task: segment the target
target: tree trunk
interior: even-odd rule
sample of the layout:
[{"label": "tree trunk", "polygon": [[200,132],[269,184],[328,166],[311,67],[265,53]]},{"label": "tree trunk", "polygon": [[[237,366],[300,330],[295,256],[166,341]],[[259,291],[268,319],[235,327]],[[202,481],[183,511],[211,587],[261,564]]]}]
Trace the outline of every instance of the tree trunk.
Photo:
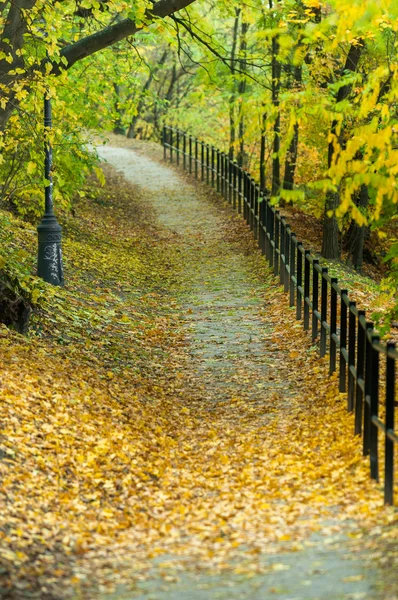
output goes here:
[{"label": "tree trunk", "polygon": [[[326,258],[340,258],[339,233],[339,229],[337,220],[335,214],[340,202],[340,194],[338,190],[336,191],[328,191],[326,195],[323,226],[322,247],[322,255]],[[328,168],[332,166],[333,162],[337,162],[340,149],[343,147],[344,131],[342,126],[339,135],[337,135],[338,120],[333,120],[330,133],[330,141],[328,147]],[[364,47],[364,43],[362,39],[360,42],[351,46],[345,62],[344,71],[350,71],[354,72],[357,70],[362,51]],[[348,97],[352,90],[352,84],[347,84],[340,88],[337,95],[336,102],[337,104]]]},{"label": "tree trunk", "polygon": [[[299,132],[299,126],[297,122],[294,125],[294,130],[292,139],[289,146],[285,161],[285,169],[284,174],[283,189],[289,190],[293,190],[297,159],[298,150]],[[302,82],[302,70],[301,66],[296,66],[294,69],[294,85],[300,86]]]},{"label": "tree trunk", "polygon": [[151,70],[147,79],[140,93],[140,96],[135,115],[132,117],[129,128],[127,134],[127,138],[131,139],[135,137],[136,133],[135,131],[136,125],[142,111],[145,102],[145,98],[146,94],[149,90],[153,80],[156,73],[159,69],[165,62],[168,54],[167,50],[163,52],[163,53],[160,59],[155,68]]},{"label": "tree trunk", "polygon": [[168,89],[165,98],[168,102],[171,102],[173,95],[174,88],[177,80],[177,68],[175,63],[174,63]]},{"label": "tree trunk", "polygon": [[234,78],[236,70],[235,65],[235,59],[238,35],[239,17],[241,12],[241,8],[235,8],[235,15],[233,31],[233,36],[230,60],[230,69],[232,77],[232,92],[229,99],[229,118],[230,128],[229,151],[229,157],[231,161],[234,158],[236,134],[235,129],[235,111],[236,89],[235,79]]},{"label": "tree trunk", "polygon": [[281,70],[281,66],[279,61],[278,61],[279,45],[277,37],[273,37],[272,42],[272,103],[276,112],[273,130],[273,145],[272,168],[272,196],[278,195],[280,188],[280,158],[279,160],[280,144],[281,120],[279,105],[280,82]]},{"label": "tree trunk", "polygon": [[240,51],[240,68],[241,74],[238,88],[238,92],[240,99],[238,131],[239,141],[238,166],[244,166],[245,158],[244,140],[245,124],[243,102],[243,97],[246,87],[246,80],[245,75],[247,68],[246,54],[247,48],[247,33],[249,26],[249,24],[242,20],[241,28]]},{"label": "tree trunk", "polygon": [[[279,45],[278,36],[273,36],[271,46],[271,72],[272,76],[271,93],[272,104],[274,108],[275,117],[273,129],[273,144],[272,167],[272,188],[271,192],[273,196],[278,195],[280,190],[280,161],[279,157],[280,147],[280,142],[281,120],[279,105],[280,84],[281,76],[281,65],[278,59],[279,51]],[[273,0],[269,0],[269,8],[273,9]]]},{"label": "tree trunk", "polygon": [[[364,242],[369,229],[367,226],[360,226],[356,221],[352,220],[345,240],[345,246],[348,250],[348,258],[355,270],[362,273],[363,261],[363,256]],[[368,187],[366,185],[362,185],[354,201],[356,205],[366,211],[369,201]]]},{"label": "tree trunk", "polygon": [[[20,104],[16,98],[13,89],[13,84],[23,77],[19,74],[15,74],[16,69],[25,69],[24,59],[21,53],[24,42],[24,37],[28,27],[26,17],[31,9],[35,6],[37,0],[15,0],[8,6],[2,7],[2,12],[8,9],[4,17],[4,22],[0,37],[0,54],[11,55],[13,61],[10,63],[4,58],[0,60],[0,80],[2,84],[2,93],[8,103],[0,105],[0,133],[5,131],[10,117],[14,110]],[[4,90],[7,90],[6,95]]]},{"label": "tree trunk", "polygon": [[113,133],[119,135],[125,135],[125,130],[122,124],[122,111],[120,107],[120,88],[119,84],[114,83],[113,85],[116,97],[114,105],[116,114],[115,122],[114,126]]},{"label": "tree trunk", "polygon": [[320,251],[325,258],[337,258],[340,256],[339,237],[339,229],[337,220],[335,216],[335,211],[340,202],[340,195],[338,191],[328,191],[325,200],[325,211],[323,225],[322,250]]},{"label": "tree trunk", "polygon": [[260,154],[260,186],[261,190],[266,190],[266,174],[265,165],[266,143],[267,140],[266,135],[266,129],[267,113],[263,112],[262,116],[261,131]]},{"label": "tree trunk", "polygon": [[285,169],[284,174],[283,189],[289,190],[293,190],[294,184],[295,173],[297,160],[298,144],[299,134],[299,126],[297,122],[294,125],[294,131],[292,139],[290,143],[285,162]]}]

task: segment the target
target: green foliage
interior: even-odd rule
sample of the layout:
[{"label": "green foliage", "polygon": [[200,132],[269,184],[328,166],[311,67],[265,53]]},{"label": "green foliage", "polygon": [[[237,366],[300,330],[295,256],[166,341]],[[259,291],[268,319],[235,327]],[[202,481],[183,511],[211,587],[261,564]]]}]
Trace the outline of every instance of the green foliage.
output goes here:
[{"label": "green foliage", "polygon": [[[120,42],[78,63],[67,73],[62,52],[66,45],[127,17],[144,26],[147,3],[143,0],[71,1],[50,3],[38,0],[30,11],[23,45],[17,52],[0,36],[0,64],[13,66],[8,84],[0,77],[0,113],[12,94],[19,107],[10,118],[5,135],[0,134],[0,197],[25,218],[37,221],[43,210],[43,144],[42,99],[45,92],[53,98],[54,189],[56,209],[69,210],[75,193],[82,194],[84,177],[97,166],[97,158],[88,145],[90,130],[125,131],[134,136],[158,139],[165,120],[220,148],[231,151],[256,176],[264,166],[266,188],[271,188],[274,129],[276,119],[280,116],[280,149],[277,154],[283,171],[297,124],[299,131],[294,190],[283,190],[275,199],[289,201],[319,217],[324,214],[325,194],[332,190],[341,195],[336,214],[341,229],[352,219],[391,240],[386,249],[392,277],[387,281],[396,282],[396,252],[394,242],[394,219],[398,202],[397,173],[398,155],[397,135],[398,65],[397,55],[398,7],[390,0],[332,0],[326,3],[315,0],[284,0],[270,4],[255,0],[249,6],[238,2],[194,2],[183,14],[147,25],[128,42]],[[275,43],[281,72],[278,103],[272,96],[272,61]],[[343,68],[351,48],[365,45],[356,73]],[[368,186],[370,201],[366,208],[357,207],[356,198],[361,185]],[[334,141],[336,151],[330,169],[328,165],[328,143]],[[347,86],[352,92],[340,102],[336,102],[337,94]],[[0,11],[0,28],[6,27],[5,10]],[[264,141],[265,160],[261,166],[260,139]],[[295,69],[301,69],[300,79],[295,79]],[[331,135],[331,124],[335,122],[335,134]],[[43,66],[47,56],[52,62]]]},{"label": "green foliage", "polygon": [[35,266],[36,254],[36,231],[28,224],[3,211],[0,211],[0,271],[5,273],[15,293],[21,295],[33,305],[40,304],[41,299],[44,297],[44,292],[47,286],[42,280],[32,275]]},{"label": "green foliage", "polygon": [[[3,160],[0,165],[0,176],[3,183],[1,190],[1,200],[7,203],[16,210],[19,215],[25,217],[33,222],[37,222],[44,210],[44,194],[43,190],[45,185],[44,174],[43,130],[39,125],[34,135],[22,128],[15,132],[13,137],[8,137],[4,149]],[[63,120],[63,129],[56,125],[53,137],[54,152],[53,157],[54,200],[58,209],[68,210],[71,208],[73,195],[81,189],[87,175],[98,162],[96,153],[88,149],[86,136],[80,131],[68,130],[65,126],[68,122]]]}]

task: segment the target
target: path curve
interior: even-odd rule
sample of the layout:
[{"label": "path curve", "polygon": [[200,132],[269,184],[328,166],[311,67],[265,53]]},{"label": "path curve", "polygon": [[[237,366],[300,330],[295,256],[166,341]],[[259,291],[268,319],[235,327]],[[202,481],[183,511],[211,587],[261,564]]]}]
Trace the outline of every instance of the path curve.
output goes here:
[{"label": "path curve", "polygon": [[[261,317],[267,287],[254,270],[256,265],[228,237],[228,219],[234,218],[208,199],[191,183],[170,168],[131,150],[107,146],[97,148],[100,156],[114,166],[134,185],[145,191],[148,201],[156,211],[158,221],[178,236],[181,249],[182,275],[185,283],[183,324],[191,348],[193,385],[201,391],[203,404],[210,413],[217,413],[218,407],[223,405],[223,419],[227,403],[232,416],[236,399],[243,397],[257,417],[250,422],[250,432],[257,427],[260,445],[262,431],[293,397],[293,383],[272,378],[272,373],[276,363],[284,361],[282,353],[268,351],[263,338],[269,332]],[[136,593],[120,591],[111,598],[174,600],[236,599],[257,600],[272,597],[284,600],[383,598],[371,588],[375,573],[365,569],[361,556],[349,557],[344,537],[334,532],[334,521],[333,515],[318,522],[315,533],[298,548],[288,543],[260,554],[258,562],[267,566],[249,578],[237,573],[212,575],[205,571],[179,573],[178,580],[167,583],[157,573],[155,558],[153,565],[153,576],[140,584]],[[259,383],[247,393],[247,380]],[[227,445],[230,431],[220,443]]]}]

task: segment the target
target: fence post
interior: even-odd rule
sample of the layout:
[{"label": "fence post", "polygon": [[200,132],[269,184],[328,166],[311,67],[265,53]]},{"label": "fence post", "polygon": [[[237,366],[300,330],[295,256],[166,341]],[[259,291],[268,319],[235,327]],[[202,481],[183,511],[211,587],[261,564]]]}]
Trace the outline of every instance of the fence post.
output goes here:
[{"label": "fence post", "polygon": [[221,194],[224,198],[225,177],[225,169],[224,154],[222,151],[220,154],[220,168],[221,190]]},{"label": "fence post", "polygon": [[377,346],[380,342],[380,337],[376,335],[372,335],[371,354],[372,373],[371,388],[370,422],[370,464],[371,478],[379,482],[378,448],[378,428],[377,424],[373,422],[373,417],[378,418],[379,416],[379,353]]},{"label": "fence post", "polygon": [[256,188],[255,181],[250,175],[250,205],[249,222],[249,226],[254,236],[255,218],[255,202]]},{"label": "fence post", "polygon": [[254,179],[250,176],[250,200],[249,221],[249,227],[252,232],[254,237],[255,218],[255,183]]},{"label": "fence post", "polygon": [[386,372],[386,397],[385,434],[385,469],[384,500],[385,504],[392,505],[394,500],[394,441],[388,437],[388,433],[393,433],[394,429],[394,412],[396,376],[396,360],[388,354],[395,351],[396,347],[396,343],[388,342],[387,347]]},{"label": "fence post", "polygon": [[247,176],[246,171],[242,170],[242,166],[241,168],[242,174],[242,203],[243,217],[246,222],[247,204]]},{"label": "fence post", "polygon": [[198,140],[199,139],[195,138],[195,178],[198,179]]},{"label": "fence post", "polygon": [[228,155],[226,155],[227,171],[228,178],[227,179],[227,191],[228,191],[227,195],[227,199],[230,205],[232,202],[232,162]]},{"label": "fence post", "polygon": [[255,184],[255,238],[259,244],[260,241],[259,239],[260,231],[260,189],[259,185]]},{"label": "fence post", "polygon": [[170,149],[169,147],[170,153],[170,163],[173,163],[173,130],[171,126],[170,128]]},{"label": "fence post", "polygon": [[228,200],[228,176],[229,178],[228,171],[228,159],[227,155],[223,152],[223,163],[224,177],[223,196],[225,200]]},{"label": "fence post", "polygon": [[336,361],[337,347],[336,340],[335,336],[337,335],[337,292],[336,288],[338,280],[334,276],[331,280],[331,295],[330,336],[329,345],[330,343],[330,350],[329,373],[330,375],[335,372],[336,368]]},{"label": "fence post", "polygon": [[297,280],[296,297],[296,319],[299,320],[302,318],[302,290],[301,290],[303,283],[302,273],[303,261],[302,246],[303,248],[302,242],[298,241],[296,248],[296,265],[297,263],[296,271],[297,275],[296,276]]},{"label": "fence post", "polygon": [[238,168],[238,214],[242,214],[242,204],[243,184],[243,176],[242,169],[239,165]]},{"label": "fence post", "polygon": [[305,249],[304,256],[304,319],[303,324],[304,330],[308,331],[310,326],[310,306],[309,308],[310,294],[310,251]]},{"label": "fence post", "polygon": [[189,173],[192,174],[192,137],[193,136],[189,135]]},{"label": "fence post", "polygon": [[237,207],[237,165],[236,161],[233,161],[233,207],[235,211]]},{"label": "fence post", "polygon": [[225,174],[225,171],[224,154],[222,151],[220,154],[220,168],[221,190],[221,194],[224,199]]},{"label": "fence post", "polygon": [[[292,232],[290,235],[290,278],[289,276],[290,282],[290,301],[289,303],[290,307],[293,307],[295,303],[295,285],[293,279],[296,275],[296,263],[295,265],[296,258],[296,254],[297,240],[295,234]],[[296,283],[297,285],[297,280]]]},{"label": "fence post", "polygon": [[356,302],[350,301],[348,309],[348,388],[347,407],[349,412],[353,411],[354,407],[354,376],[351,367],[355,368],[355,359],[356,337],[356,319],[355,315],[352,310],[356,308]]},{"label": "fence post", "polygon": [[279,269],[280,249],[279,245],[280,237],[280,224],[281,226],[280,212],[277,210],[275,210],[274,231],[274,274],[276,277],[279,273]]},{"label": "fence post", "polygon": [[211,148],[211,185],[213,189],[215,185],[215,175],[214,171],[215,167],[215,149],[213,145]]},{"label": "fence post", "polygon": [[328,268],[322,268],[321,289],[321,311],[320,334],[320,356],[324,357],[326,354],[327,331],[324,325],[327,321],[327,310],[328,288],[328,283],[326,277],[325,277],[328,273]]},{"label": "fence post", "polygon": [[347,376],[347,362],[343,351],[347,351],[347,305],[343,297],[347,297],[348,291],[344,289],[345,290],[341,290],[340,311],[340,343],[339,366],[339,392],[347,392],[346,384]]},{"label": "fence post", "polygon": [[280,222],[280,256],[279,254],[280,261],[279,276],[280,284],[284,286],[285,264],[286,259],[285,256],[285,240],[286,222],[284,217],[281,217]]},{"label": "fence post", "polygon": [[183,166],[184,172],[186,169],[186,134],[187,133],[183,132]]},{"label": "fence post", "polygon": [[319,274],[316,268],[319,264],[319,259],[313,259],[312,264],[313,268],[312,269],[312,340],[315,341],[318,335],[318,319],[316,314],[314,314],[318,311],[319,289]]},{"label": "fence post", "polygon": [[205,142],[201,141],[201,179],[202,183],[204,180],[204,143]]},{"label": "fence post", "polygon": [[364,378],[365,382],[365,391],[364,414],[364,421],[363,425],[364,429],[363,434],[363,455],[365,456],[369,454],[370,446],[370,419],[371,409],[370,404],[371,400],[372,380],[372,343],[370,338],[374,326],[372,322],[367,322],[367,326],[365,342],[365,374]]},{"label": "fence post", "polygon": [[266,202],[262,192],[260,192],[259,197],[259,209],[258,232],[258,242],[262,255],[267,255],[266,248]]},{"label": "fence post", "polygon": [[229,158],[228,154],[225,155],[226,171],[226,200],[230,203],[231,203],[232,195],[231,196],[232,186],[232,173],[231,166],[232,164]]},{"label": "fence post", "polygon": [[177,166],[179,166],[180,162],[180,148],[179,150],[180,142],[180,133],[179,129],[177,129],[176,134],[176,148]]},{"label": "fence post", "polygon": [[209,176],[210,158],[209,160],[210,149],[209,144],[206,144],[206,184],[209,185]]},{"label": "fence post", "polygon": [[225,165],[225,200],[229,202],[230,202],[230,162],[229,158],[227,154],[225,154],[225,159],[224,157]]},{"label": "fence post", "polygon": [[270,237],[270,251],[269,264],[271,269],[275,268],[274,267],[274,249],[272,245],[272,241],[274,244],[274,248],[275,246],[275,211],[268,201],[267,200],[268,205],[269,215],[268,221]]},{"label": "fence post", "polygon": [[243,170],[243,217],[246,222],[247,222],[248,201],[248,193],[249,195],[248,188],[248,179],[247,172]]},{"label": "fence post", "polygon": [[216,176],[217,188],[217,192],[219,193],[221,188],[220,187],[220,173],[221,163],[220,156],[220,152],[217,148],[216,153]]},{"label": "fence post", "polygon": [[251,178],[249,172],[246,172],[246,176],[247,186],[246,190],[247,192],[246,213],[246,222],[249,226],[250,228],[251,211],[252,195],[252,185]]},{"label": "fence post", "polygon": [[270,223],[270,207],[267,199],[264,192],[263,193],[264,215],[264,222],[263,220],[264,228],[264,240],[265,254],[269,264],[270,264],[271,251],[272,247],[271,248]]},{"label": "fence post", "polygon": [[285,257],[284,276],[284,291],[286,294],[289,290],[289,288],[290,280],[289,282],[290,263],[290,256],[291,234],[291,230],[289,225],[286,225],[285,230],[285,246],[284,253]]},{"label": "fence post", "polygon": [[364,375],[365,357],[365,348],[366,322],[364,327],[361,321],[361,317],[365,318],[365,310],[358,310],[357,339],[357,363],[356,367],[357,377],[357,383],[355,397],[355,427],[354,431],[356,435],[362,433],[363,402],[363,392],[360,385],[358,385],[358,381],[363,379]]},{"label": "fence post", "polygon": [[164,149],[163,156],[165,162],[167,158],[167,150],[166,146],[167,140],[167,128],[165,124],[163,127],[162,133],[163,151]]}]

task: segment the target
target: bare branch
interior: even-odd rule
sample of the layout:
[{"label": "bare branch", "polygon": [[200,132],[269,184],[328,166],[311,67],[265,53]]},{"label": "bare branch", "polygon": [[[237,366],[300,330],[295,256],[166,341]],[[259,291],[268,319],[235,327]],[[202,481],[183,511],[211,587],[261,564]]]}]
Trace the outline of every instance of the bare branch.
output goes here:
[{"label": "bare branch", "polygon": [[[232,68],[231,62],[231,58],[222,56],[213,46],[204,39],[198,35],[188,23],[183,19],[178,18],[174,15],[170,15],[176,24],[182,25],[186,29],[193,39],[197,40],[201,44],[206,47],[209,51],[226,65],[230,71],[234,74],[238,73],[246,76],[247,78],[252,80],[263,87],[269,90],[269,87],[265,85],[252,75],[242,70],[236,68]],[[242,61],[239,59],[234,59],[234,62],[239,63]]]}]

